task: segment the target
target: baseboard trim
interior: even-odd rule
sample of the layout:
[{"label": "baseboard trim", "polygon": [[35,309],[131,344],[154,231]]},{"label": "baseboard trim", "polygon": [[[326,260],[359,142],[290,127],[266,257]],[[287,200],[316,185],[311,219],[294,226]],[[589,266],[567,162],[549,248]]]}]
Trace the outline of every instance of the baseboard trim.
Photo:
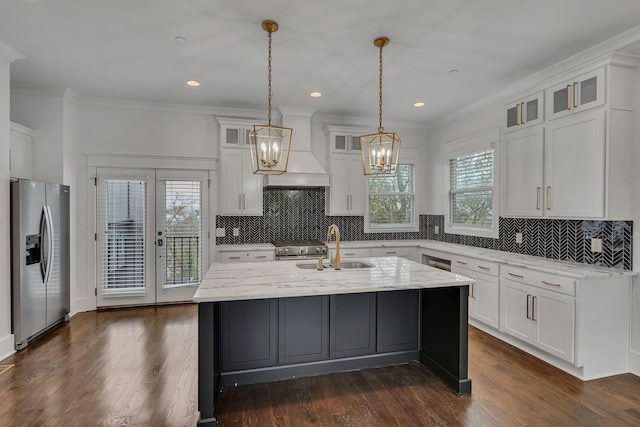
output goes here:
[{"label": "baseboard trim", "polygon": [[95,310],[95,306],[93,307],[89,307],[89,298],[77,298],[71,301],[70,317],[73,317],[75,314],[83,312],[91,311]]},{"label": "baseboard trim", "polygon": [[15,353],[15,339],[13,333],[5,337],[0,338],[0,361],[4,359],[14,353]]},{"label": "baseboard trim", "polygon": [[338,372],[342,372],[400,364],[419,360],[419,350],[370,355],[340,359],[335,359],[288,365],[284,365],[240,371],[222,372],[221,377],[221,387],[239,384],[248,384],[282,380],[294,378],[321,375]]},{"label": "baseboard trim", "polygon": [[631,373],[635,375],[640,377],[640,353],[633,352],[629,352],[629,369]]}]

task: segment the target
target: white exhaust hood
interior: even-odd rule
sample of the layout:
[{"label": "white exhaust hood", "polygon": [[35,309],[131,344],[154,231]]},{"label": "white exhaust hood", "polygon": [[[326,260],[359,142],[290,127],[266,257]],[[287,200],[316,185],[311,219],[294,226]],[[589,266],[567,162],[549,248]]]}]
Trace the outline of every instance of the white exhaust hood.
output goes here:
[{"label": "white exhaust hood", "polygon": [[282,117],[282,126],[286,127],[293,128],[291,147],[288,164],[287,172],[281,175],[266,175],[265,186],[310,187],[324,187],[329,186],[329,175],[322,166],[311,150],[311,117],[314,111],[309,109],[283,107],[279,107]]}]

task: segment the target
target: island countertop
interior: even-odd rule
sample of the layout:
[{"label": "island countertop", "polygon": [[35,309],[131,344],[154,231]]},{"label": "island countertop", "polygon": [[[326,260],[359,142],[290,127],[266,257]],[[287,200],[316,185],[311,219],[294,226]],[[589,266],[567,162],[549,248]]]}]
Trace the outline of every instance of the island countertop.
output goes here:
[{"label": "island countertop", "polygon": [[[314,269],[300,269],[296,264],[316,264],[316,260],[302,260],[236,263],[230,262],[212,263],[194,296],[194,301],[198,303],[257,299],[388,291],[463,286],[473,284],[474,280],[466,277],[430,267],[407,259],[395,257],[351,258],[347,261],[361,261],[373,266],[369,268],[359,268],[336,270],[332,268],[325,268],[321,271]],[[326,265],[329,260],[323,260]]]}]

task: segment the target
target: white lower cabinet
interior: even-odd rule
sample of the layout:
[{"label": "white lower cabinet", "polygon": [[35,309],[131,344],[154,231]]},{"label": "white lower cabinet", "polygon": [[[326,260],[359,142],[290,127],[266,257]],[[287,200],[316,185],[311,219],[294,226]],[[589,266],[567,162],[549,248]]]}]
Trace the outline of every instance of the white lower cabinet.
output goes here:
[{"label": "white lower cabinet", "polygon": [[549,353],[569,362],[574,362],[575,323],[575,298],[555,292],[547,291],[528,285],[503,278],[501,282],[501,330],[519,339],[527,342]]},{"label": "white lower cabinet", "polygon": [[470,286],[468,302],[468,316],[496,329],[499,327],[499,315],[500,289],[498,273],[500,268],[497,263],[490,262],[466,257],[454,256],[452,259],[451,271],[455,273],[474,279],[476,283]]},{"label": "white lower cabinet", "polygon": [[218,256],[218,262],[240,262],[263,261],[273,261],[275,258],[275,250],[255,250],[253,251],[219,251]]}]

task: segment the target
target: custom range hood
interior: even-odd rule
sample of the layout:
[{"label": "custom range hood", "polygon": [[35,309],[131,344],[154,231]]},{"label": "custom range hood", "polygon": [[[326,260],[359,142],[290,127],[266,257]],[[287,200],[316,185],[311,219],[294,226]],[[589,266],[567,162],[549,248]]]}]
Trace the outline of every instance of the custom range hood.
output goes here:
[{"label": "custom range hood", "polygon": [[311,150],[311,117],[314,110],[301,108],[279,107],[282,118],[282,126],[286,127],[293,128],[291,147],[288,163],[287,172],[281,175],[269,175],[265,177],[265,186],[296,187],[324,187],[329,186],[329,175],[322,166]]}]

